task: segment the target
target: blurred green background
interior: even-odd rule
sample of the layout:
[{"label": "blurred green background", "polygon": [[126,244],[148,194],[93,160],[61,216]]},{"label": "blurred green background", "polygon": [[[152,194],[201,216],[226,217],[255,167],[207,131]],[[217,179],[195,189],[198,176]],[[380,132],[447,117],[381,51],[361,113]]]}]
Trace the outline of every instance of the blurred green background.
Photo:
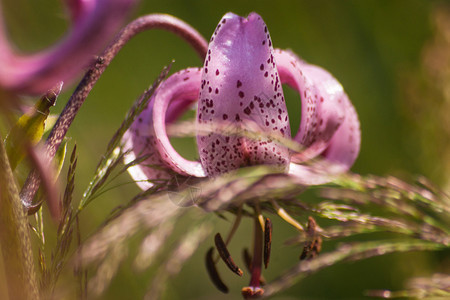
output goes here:
[{"label": "blurred green background", "polygon": [[[357,110],[361,122],[362,144],[360,155],[352,170],[361,174],[394,175],[410,180],[420,173],[441,186],[448,186],[448,176],[446,156],[449,138],[446,131],[445,93],[441,91],[428,71],[426,56],[439,34],[439,26],[435,24],[440,11],[445,11],[446,1],[403,0],[327,1],[247,1],[243,0],[215,1],[166,0],[162,1],[142,1],[134,16],[158,12],[168,13],[187,21],[208,39],[222,15],[229,11],[242,15],[256,10],[267,23],[275,47],[291,49],[308,62],[322,66],[328,70],[341,82]],[[108,142],[135,98],[156,78],[163,66],[175,59],[171,72],[190,66],[201,66],[202,62],[184,42],[172,34],[160,31],[148,31],[134,38],[117,56],[94,88],[73,124],[69,133],[71,139],[69,149],[76,143],[79,156],[76,195],[80,196],[87,184]],[[367,289],[401,289],[409,276],[429,275],[431,271],[449,272],[450,261],[442,254],[411,253],[402,255],[389,255],[351,264],[334,266],[309,277],[277,297],[277,299],[359,299]],[[35,51],[46,47],[63,35],[68,25],[61,2],[56,0],[9,0],[4,2],[5,15],[12,40],[23,51]],[[184,267],[181,273],[169,286],[166,299],[227,299],[238,297],[242,286],[247,284],[248,278],[237,279],[222,268],[223,277],[230,287],[231,295],[223,296],[210,283],[203,265],[203,255],[213,242],[211,236]],[[84,237],[90,236],[112,208],[130,199],[139,189],[129,186],[114,189],[95,201],[82,215],[81,222]],[[137,275],[131,267],[125,264],[102,299],[141,299],[145,292],[153,270]],[[265,276],[269,280],[296,263],[300,249],[281,244],[285,239],[294,235],[296,231],[275,219],[273,261]],[[244,222],[231,246],[231,251],[238,255],[250,238],[250,222]],[[290,90],[285,90],[292,124],[298,124],[300,108],[298,96]],[[191,140],[176,143],[187,158],[195,157],[196,149]],[[74,86],[67,87],[53,112],[61,111]],[[225,232],[230,225],[226,222],[218,219],[216,231]],[[448,61],[442,61],[441,68],[448,71]],[[138,242],[131,248],[130,253],[135,253]],[[69,280],[69,269],[62,281]],[[327,244],[324,249],[330,249],[335,244]],[[435,47],[445,47],[445,41]],[[309,193],[304,197],[314,197],[314,193]]]}]

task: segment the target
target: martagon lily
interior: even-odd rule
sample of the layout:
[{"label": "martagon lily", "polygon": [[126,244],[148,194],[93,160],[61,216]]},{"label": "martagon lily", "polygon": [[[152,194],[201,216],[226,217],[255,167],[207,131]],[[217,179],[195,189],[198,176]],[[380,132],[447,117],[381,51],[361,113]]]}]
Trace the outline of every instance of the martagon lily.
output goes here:
[{"label": "martagon lily", "polygon": [[[246,19],[228,12],[219,23],[210,41],[203,68],[188,68],[172,75],[158,88],[147,107],[136,120],[124,136],[125,163],[132,165],[128,170],[132,177],[143,190],[147,190],[160,180],[167,180],[177,174],[192,177],[214,177],[242,167],[253,165],[271,165],[281,172],[296,178],[299,184],[306,185],[321,184],[332,180],[334,175],[347,171],[353,164],[359,152],[360,144],[360,132],[357,114],[339,82],[329,73],[320,67],[308,64],[289,51],[274,49],[266,24],[258,14],[252,12]],[[197,101],[197,141],[199,161],[190,161],[182,157],[171,145],[165,126],[174,122]],[[255,211],[255,240],[253,258],[251,265],[252,278],[249,287],[243,289],[244,297],[261,295],[260,280],[262,257],[262,232],[268,228],[261,227]],[[281,84],[287,84],[299,93],[301,101],[301,121],[297,134],[292,139],[287,109]],[[214,126],[221,129],[225,125],[244,130],[261,132],[260,138],[253,138],[211,130],[202,130]],[[302,146],[302,151],[294,152],[273,136],[281,140],[291,139]],[[220,238],[216,245],[220,248]],[[146,158],[139,161],[140,156]]]}]

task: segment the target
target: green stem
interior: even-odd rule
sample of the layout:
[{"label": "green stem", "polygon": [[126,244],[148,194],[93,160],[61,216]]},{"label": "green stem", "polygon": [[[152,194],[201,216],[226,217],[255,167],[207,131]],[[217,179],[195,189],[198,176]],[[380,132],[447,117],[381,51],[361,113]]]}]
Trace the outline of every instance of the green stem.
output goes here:
[{"label": "green stem", "polygon": [[9,162],[2,137],[0,135],[0,243],[9,295],[10,299],[40,299],[39,294],[28,228],[28,222],[20,199],[19,194]]}]

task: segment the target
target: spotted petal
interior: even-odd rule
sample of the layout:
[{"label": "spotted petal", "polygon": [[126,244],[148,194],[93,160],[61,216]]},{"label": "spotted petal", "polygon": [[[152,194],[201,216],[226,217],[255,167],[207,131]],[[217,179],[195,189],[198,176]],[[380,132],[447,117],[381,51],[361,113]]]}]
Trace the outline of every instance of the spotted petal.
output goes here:
[{"label": "spotted petal", "polygon": [[197,100],[200,86],[201,69],[195,68],[190,68],[172,75],[164,84],[156,96],[153,111],[153,122],[156,138],[156,147],[164,161],[175,171],[183,175],[202,177],[206,176],[199,161],[190,161],[183,158],[172,146],[166,132],[166,114],[168,119],[171,115],[166,111],[171,107],[176,108],[180,111],[179,106],[187,102],[191,103]]},{"label": "spotted petal", "polygon": [[147,107],[139,116],[124,136],[124,150],[128,151],[124,159],[126,164],[134,162],[138,158],[144,158],[146,159],[128,169],[129,173],[137,183],[141,189],[146,190],[151,187],[155,181],[169,179],[172,177],[175,172],[185,175],[192,175],[200,177],[204,174],[199,163],[186,161],[176,152],[171,145],[166,133],[166,124],[173,122],[190,107],[197,98],[200,82],[201,70],[194,68],[190,68],[176,73],[170,76],[156,91],[149,103]]},{"label": "spotted petal", "polygon": [[0,13],[0,86],[4,88],[18,91],[22,93],[36,93],[41,94],[50,89],[59,81],[70,81],[82,71],[102,49],[125,19],[137,0],[68,0],[68,6],[71,12],[74,23],[73,27],[68,33],[65,38],[51,48],[35,54],[24,56],[15,52],[10,45],[5,32],[2,15]]},{"label": "spotted petal", "polygon": [[339,83],[333,76],[323,69],[317,66],[307,64],[290,52],[277,49],[275,52],[275,57],[279,71],[282,83],[286,83],[299,92],[302,104],[301,120],[300,127],[297,134],[294,139],[298,142],[308,148],[304,151],[294,156],[292,159],[298,162],[309,160],[324,151],[336,131],[343,122],[345,117],[345,111],[344,98],[346,98],[345,92]]},{"label": "spotted petal", "polygon": [[[197,114],[198,125],[231,126],[254,131],[255,128],[263,132],[274,133],[284,137],[290,137],[290,130],[288,117],[280,80],[274,60],[272,44],[266,25],[258,14],[252,12],[247,19],[228,12],[218,25],[210,41],[208,52],[204,65]],[[232,136],[215,133],[197,135],[197,141],[201,162],[207,174],[213,176],[247,165],[262,164],[270,164],[279,166],[283,170],[287,170],[289,159],[289,150],[269,139],[250,140],[236,135]]]},{"label": "spotted petal", "polygon": [[[358,117],[351,103],[339,82],[329,73],[320,67],[308,64],[304,62],[290,52],[276,49],[275,58],[282,83],[286,83],[298,91],[301,97],[302,105],[301,121],[299,131],[294,139],[306,147],[305,151],[293,156],[289,172],[302,178],[304,184],[320,184],[330,180],[329,175],[336,174],[348,170],[353,164],[359,152],[360,144],[360,134]],[[324,162],[317,163],[309,167],[297,164],[306,161],[318,156],[325,158]]]},{"label": "spotted petal", "polygon": [[359,153],[361,139],[360,126],[356,111],[346,95],[343,99],[345,106],[346,117],[343,123],[335,133],[329,143],[327,147],[319,156],[322,160],[315,161],[309,165],[305,165],[291,162],[289,170],[289,174],[295,176],[298,180],[299,184],[308,185],[316,185],[328,182],[336,175],[346,171],[353,165]]}]

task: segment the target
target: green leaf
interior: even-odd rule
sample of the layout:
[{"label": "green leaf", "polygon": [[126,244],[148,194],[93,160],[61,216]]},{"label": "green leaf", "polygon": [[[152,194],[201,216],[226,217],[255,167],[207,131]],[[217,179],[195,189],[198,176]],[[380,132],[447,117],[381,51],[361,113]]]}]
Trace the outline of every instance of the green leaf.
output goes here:
[{"label": "green leaf", "polygon": [[31,112],[28,112],[21,116],[17,122],[10,131],[5,141],[5,145],[8,157],[10,161],[11,168],[13,171],[25,156],[25,150],[27,145],[36,145],[41,140],[44,133],[46,121],[50,111],[50,107],[54,106],[57,98],[62,88],[62,82],[60,82],[52,89],[47,92],[35,105]]}]

